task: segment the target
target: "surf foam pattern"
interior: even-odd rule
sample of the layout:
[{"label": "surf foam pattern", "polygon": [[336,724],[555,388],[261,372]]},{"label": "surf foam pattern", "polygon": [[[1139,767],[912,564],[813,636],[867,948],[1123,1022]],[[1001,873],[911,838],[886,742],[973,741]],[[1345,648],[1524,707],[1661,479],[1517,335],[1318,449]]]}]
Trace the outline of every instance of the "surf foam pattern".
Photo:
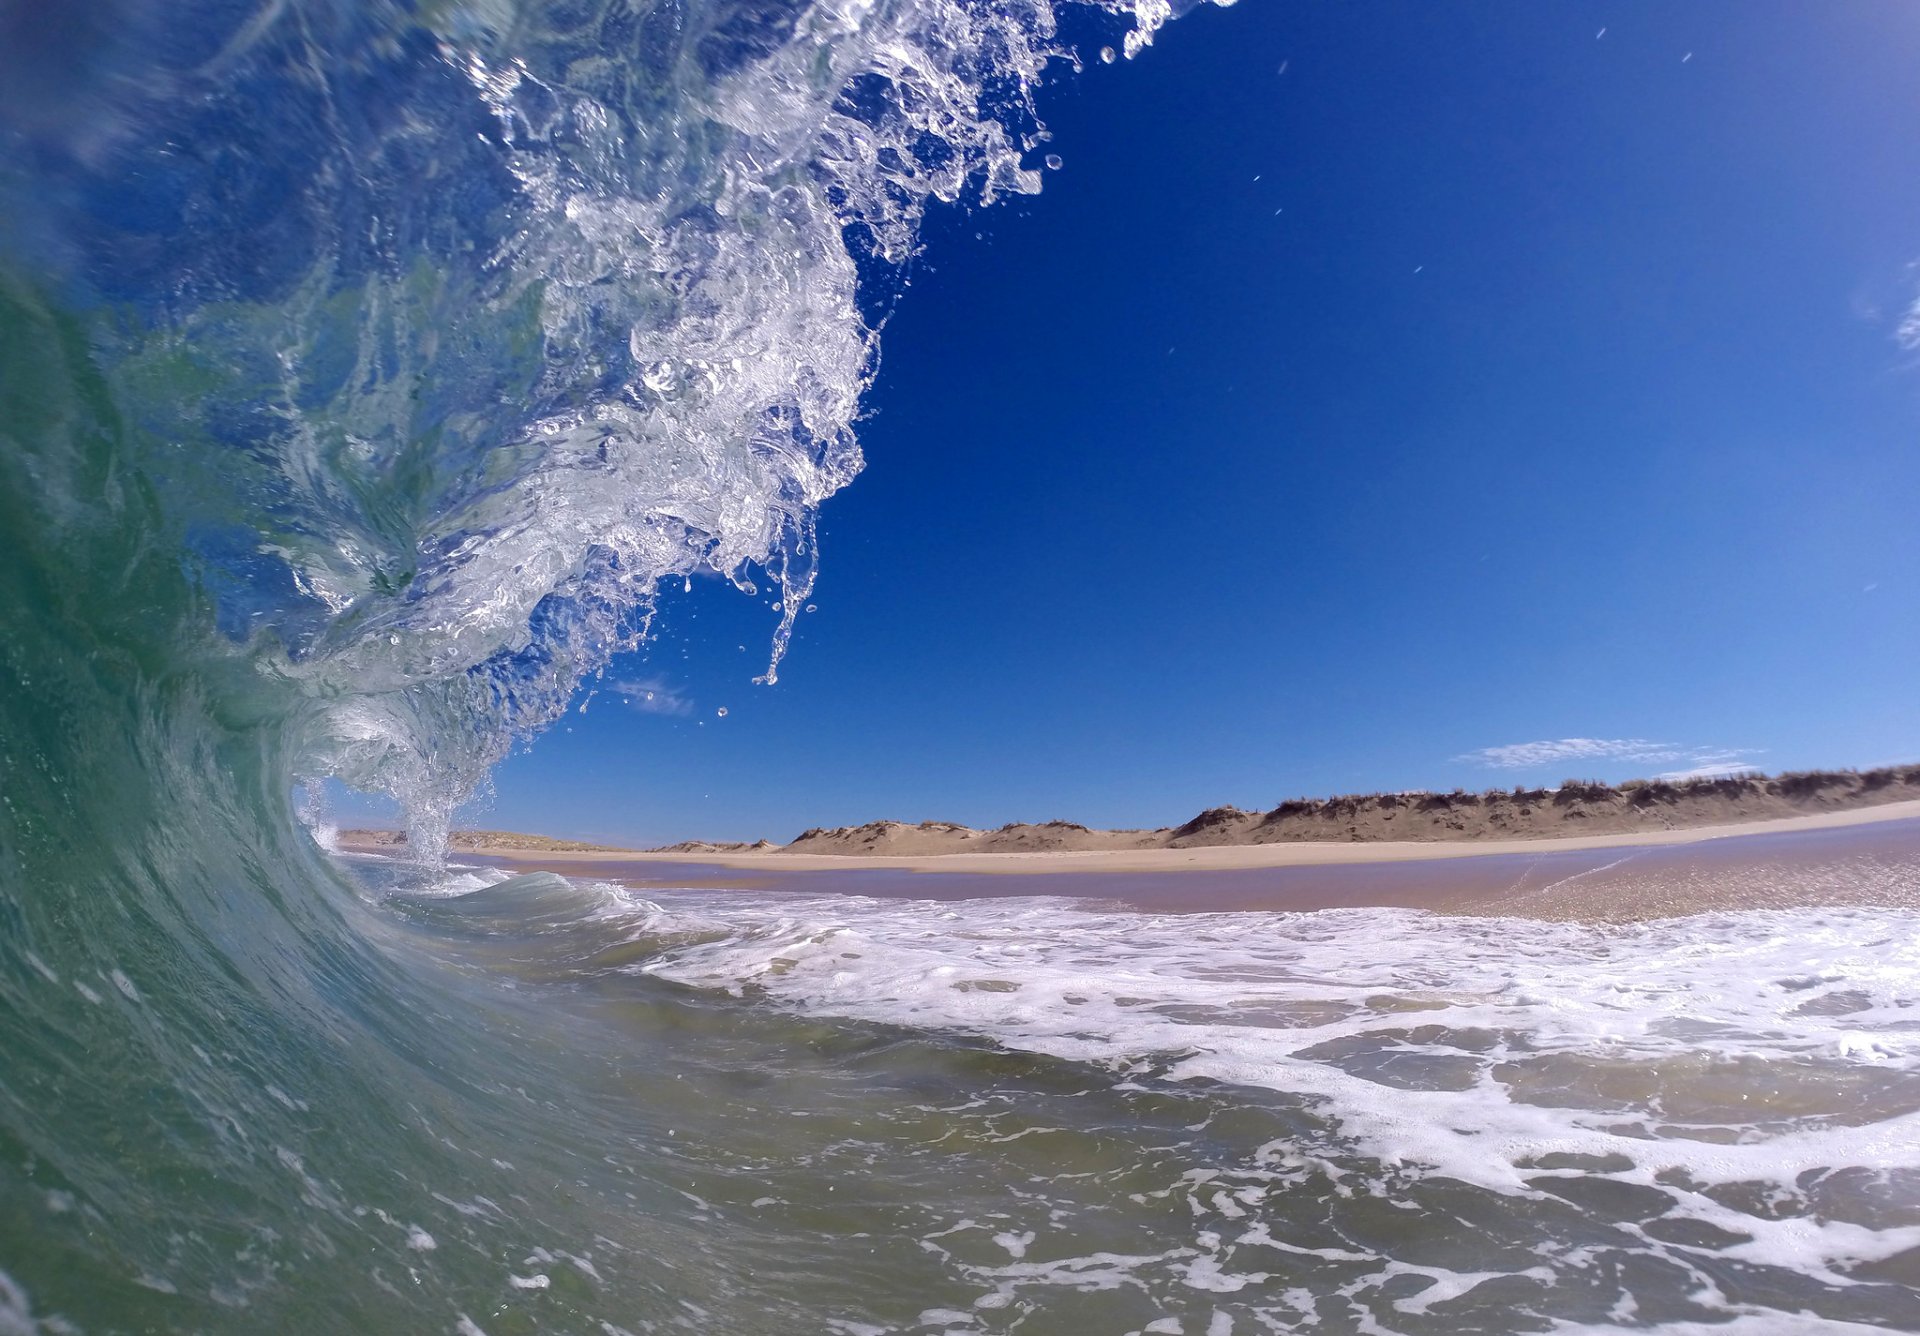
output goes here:
[{"label": "surf foam pattern", "polygon": [[[1255,1330],[1293,1330],[1345,1296],[1389,1294],[1393,1322],[1333,1329],[1418,1331],[1468,1293],[1527,1295],[1621,1263],[1600,1238],[1543,1230],[1520,1267],[1466,1273],[1416,1264],[1298,1222],[1276,1195],[1329,1179],[1334,1191],[1423,1209],[1422,1192],[1493,1194],[1550,1215],[1571,1205],[1624,1228],[1642,1259],[1683,1274],[1718,1322],[1737,1317],[1764,1331],[1831,1332],[1920,1316],[1912,1275],[1920,1229],[1920,916],[1878,909],[1720,914],[1627,927],[1443,917],[1393,909],[1302,914],[1142,915],[1039,900],[972,902],[953,908],[887,901],[700,905],[700,916],[726,936],[675,946],[639,968],[653,975],[823,1014],[965,1035],[1110,1071],[1121,1087],[1150,1091],[1170,1082],[1222,1083],[1302,1100],[1321,1130],[1230,1163],[1200,1163],[1164,1189],[1191,1206],[1192,1232],[1179,1249],[1155,1256],[1022,1260],[1028,1237],[1005,1265],[973,1268],[1001,1304],[1025,1286],[1124,1284],[1171,1270],[1186,1284],[1242,1296],[1233,1310]],[[1753,1276],[1786,1273],[1857,1301],[1845,1315],[1782,1312],[1752,1298]],[[1342,1279],[1276,1297],[1266,1291],[1276,1258],[1324,1262]],[[1619,1325],[1560,1323],[1564,1331],[1644,1329],[1630,1292],[1617,1302]]]}]

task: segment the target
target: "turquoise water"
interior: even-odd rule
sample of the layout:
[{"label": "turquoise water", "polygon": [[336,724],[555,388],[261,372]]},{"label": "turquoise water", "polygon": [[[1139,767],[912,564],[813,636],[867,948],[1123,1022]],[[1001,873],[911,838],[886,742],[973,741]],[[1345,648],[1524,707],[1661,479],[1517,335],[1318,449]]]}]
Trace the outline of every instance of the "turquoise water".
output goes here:
[{"label": "turquoise water", "polygon": [[[1030,93],[1058,39],[1046,6],[311,3],[8,12],[0,70],[0,1332],[1111,1332],[1836,1331],[1920,1326],[1920,1060],[1910,858],[1846,869],[1865,907],[1762,912],[1618,929],[1382,912],[1182,916],[1030,897],[954,905],[608,885],[334,857],[298,817],[300,788],[330,775],[397,798],[430,854],[455,803],[646,624],[658,591],[715,571],[772,603],[771,676],[813,577],[813,509],[860,468],[852,426],[875,353],[866,311],[929,201],[1037,189]],[[1144,2],[1082,19],[1129,52],[1169,14]]]}]

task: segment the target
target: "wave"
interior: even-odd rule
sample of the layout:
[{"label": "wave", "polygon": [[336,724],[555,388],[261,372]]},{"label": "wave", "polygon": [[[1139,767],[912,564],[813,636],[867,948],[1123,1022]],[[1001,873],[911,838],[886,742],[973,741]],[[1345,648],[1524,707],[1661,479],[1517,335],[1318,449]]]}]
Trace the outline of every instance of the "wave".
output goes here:
[{"label": "wave", "polygon": [[[814,510],[862,466],[853,422],[874,369],[880,316],[927,205],[1035,191],[1041,176],[1034,89],[1070,52],[1046,0],[653,0],[198,0],[121,0],[91,7],[0,6],[0,1050],[0,1331],[483,1329],[507,1300],[533,1296],[587,1328],[585,1284],[608,1312],[733,1311],[738,1331],[804,1324],[808,1308],[728,1299],[729,1278],[751,1273],[750,1243],[690,1225],[680,1176],[636,1147],[667,1142],[673,1104],[576,1042],[583,1027],[632,1061],[672,1064],[664,1036],[708,1013],[636,1001],[570,1021],[531,999],[515,948],[450,961],[420,944],[443,924],[424,900],[372,891],[328,858],[294,813],[299,784],[332,775],[402,803],[417,851],[440,852],[449,814],[509,748],[554,718],[609,657],[644,635],[661,592],[704,572],[772,603],[771,682],[818,568]],[[562,885],[480,890],[501,917],[545,916],[557,934],[593,905]],[[1173,13],[1166,0],[1100,0],[1084,23],[1134,53]]]},{"label": "wave", "polygon": [[[171,6],[128,2],[90,19],[18,16],[0,61],[10,147],[0,185],[6,213],[8,364],[34,430],[16,431],[7,451],[12,481],[38,498],[19,539],[112,575],[118,558],[75,540],[83,526],[109,541],[136,527],[152,560],[183,563],[194,608],[153,638],[167,644],[217,627],[221,652],[307,707],[295,765],[397,797],[422,847],[435,852],[449,812],[510,745],[557,716],[586,677],[645,632],[663,582],[714,572],[776,607],[770,682],[818,570],[814,510],[862,467],[853,424],[875,362],[878,307],[930,201],[992,200],[1040,188],[1035,90],[1052,62],[1072,59],[1049,3],[560,0],[543,4],[273,3],[202,3],[189,33]],[[1173,13],[1166,0],[1101,0],[1092,8],[1134,54]]]}]

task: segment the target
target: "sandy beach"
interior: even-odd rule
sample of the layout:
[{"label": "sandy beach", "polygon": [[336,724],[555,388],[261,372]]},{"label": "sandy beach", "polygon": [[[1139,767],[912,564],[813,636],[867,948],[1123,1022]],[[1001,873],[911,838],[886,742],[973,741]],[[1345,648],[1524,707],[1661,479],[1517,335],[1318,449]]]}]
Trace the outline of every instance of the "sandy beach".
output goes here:
[{"label": "sandy beach", "polygon": [[[1163,848],[851,855],[795,852],[785,849],[726,851],[551,850],[510,845],[483,845],[464,851],[484,857],[557,869],[616,864],[679,866],[694,864],[764,872],[845,871],[861,868],[918,872],[993,875],[1156,873],[1366,865],[1680,846],[1741,837],[1830,830],[1920,818],[1920,799],[1868,808],[1683,829],[1544,838],[1435,841],[1304,842]],[[390,848],[343,841],[343,847],[386,853]]]},{"label": "sandy beach", "polygon": [[[1153,912],[1307,911],[1338,908],[1397,907],[1448,913],[1601,923],[1643,921],[1720,911],[1847,906],[1920,908],[1920,801],[1863,810],[1646,835],[1459,843],[1288,844],[1151,850],[870,857],[768,853],[699,854],[613,851],[545,851],[499,846],[457,852],[454,860],[622,884],[641,892],[696,888],[944,901],[1053,896],[1121,904]],[[391,855],[395,849],[345,846],[347,851]]]},{"label": "sandy beach", "polygon": [[[949,822],[881,822],[805,832],[785,846],[690,841],[656,850],[611,849],[541,836],[485,831],[456,832],[453,859],[624,884],[642,892],[691,887],[949,901],[1045,895],[1111,901],[1160,912],[1392,907],[1598,922],[1657,919],[1712,911],[1850,905],[1920,907],[1920,769],[1610,785],[1569,783],[1556,790],[1391,794],[1290,801],[1264,813],[1214,807],[1178,826],[1147,830],[1096,830],[1068,822],[1016,823],[985,831]],[[347,831],[339,839],[344,850],[392,855],[406,847],[393,832]]]}]

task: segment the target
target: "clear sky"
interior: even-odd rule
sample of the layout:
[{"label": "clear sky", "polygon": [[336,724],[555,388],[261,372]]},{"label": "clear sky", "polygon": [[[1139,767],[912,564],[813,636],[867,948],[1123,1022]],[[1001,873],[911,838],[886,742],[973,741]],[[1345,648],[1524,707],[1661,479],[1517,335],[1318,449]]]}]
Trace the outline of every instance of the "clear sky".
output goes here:
[{"label": "clear sky", "polygon": [[474,824],[619,840],[791,837],[803,828],[885,818],[1163,825],[1220,802],[1260,808],[1299,794],[1607,778],[1721,766],[1865,766],[1920,757],[1920,351],[1898,338],[1920,282],[1920,8],[1909,1],[1544,4],[1245,0],[1179,20],[1139,59],[1062,76],[1042,104],[1063,162],[1039,197],[994,209],[937,213],[887,333],[863,438],[868,471],[822,511],[822,577],[776,687],[760,686],[774,613],[715,580],[666,597],[658,641],[615,665],[590,705],[504,765]]}]

